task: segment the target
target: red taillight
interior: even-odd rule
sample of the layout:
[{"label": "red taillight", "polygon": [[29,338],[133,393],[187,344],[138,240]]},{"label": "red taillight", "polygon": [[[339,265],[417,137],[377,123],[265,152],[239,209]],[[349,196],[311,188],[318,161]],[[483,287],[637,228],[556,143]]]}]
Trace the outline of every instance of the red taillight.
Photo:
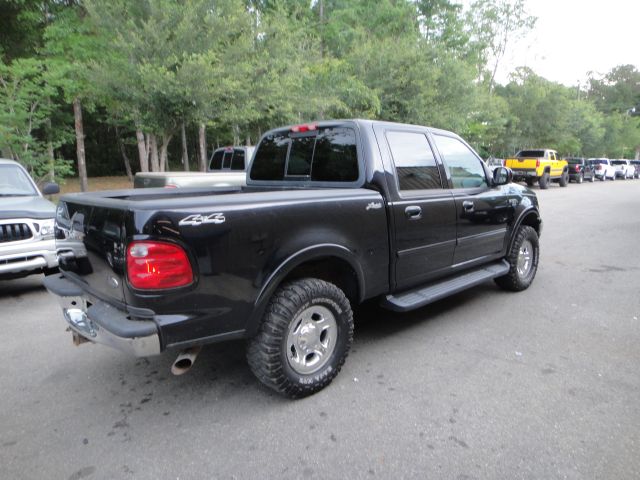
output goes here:
[{"label": "red taillight", "polygon": [[600,170],[602,169],[602,165],[600,164],[599,163],[596,167],[596,170]]},{"label": "red taillight", "polygon": [[291,132],[296,133],[304,133],[304,132],[317,130],[317,125],[312,123],[310,124],[306,124],[298,125],[291,127]]},{"label": "red taillight", "polygon": [[538,158],[536,161],[536,168],[540,167],[540,161]]},{"label": "red taillight", "polygon": [[179,246],[171,243],[152,241],[136,241],[129,244],[127,250],[127,275],[129,283],[136,289],[152,290],[174,288],[188,285],[193,282],[193,274],[190,263],[185,251]]},{"label": "red taillight", "polygon": [[177,185],[171,184],[167,184],[163,187],[166,188],[178,188]]},{"label": "red taillight", "polygon": [[575,171],[578,172],[579,172],[580,169],[579,165],[575,165]]}]

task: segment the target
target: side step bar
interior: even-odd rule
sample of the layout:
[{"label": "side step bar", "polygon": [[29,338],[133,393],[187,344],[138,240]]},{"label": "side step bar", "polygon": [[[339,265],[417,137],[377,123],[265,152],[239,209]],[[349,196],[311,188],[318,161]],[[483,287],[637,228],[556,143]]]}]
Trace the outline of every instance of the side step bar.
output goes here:
[{"label": "side step bar", "polygon": [[510,268],[508,263],[504,260],[480,267],[458,276],[451,277],[410,290],[392,295],[388,295],[382,300],[381,305],[388,309],[399,312],[403,312],[419,308],[492,279],[502,276],[508,273]]}]

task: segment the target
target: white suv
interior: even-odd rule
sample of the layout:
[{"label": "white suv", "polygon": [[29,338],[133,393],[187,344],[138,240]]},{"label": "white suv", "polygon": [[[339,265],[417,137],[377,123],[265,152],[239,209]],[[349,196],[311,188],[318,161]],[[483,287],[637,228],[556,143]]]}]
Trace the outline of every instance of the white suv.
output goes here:
[{"label": "white suv", "polygon": [[615,180],[616,176],[616,172],[615,168],[611,163],[609,159],[605,158],[593,158],[588,160],[593,166],[595,176],[602,181],[608,179]]}]

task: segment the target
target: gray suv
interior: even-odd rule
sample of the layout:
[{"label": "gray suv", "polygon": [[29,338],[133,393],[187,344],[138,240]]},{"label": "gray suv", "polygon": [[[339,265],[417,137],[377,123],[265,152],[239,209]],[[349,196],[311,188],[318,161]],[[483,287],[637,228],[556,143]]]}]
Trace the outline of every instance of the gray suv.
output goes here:
[{"label": "gray suv", "polygon": [[[54,239],[54,229],[55,205],[43,197],[36,185],[25,169],[15,161],[0,159],[0,279],[18,278],[35,273],[51,273],[56,271],[58,264]],[[49,182],[43,189],[43,193],[47,195],[59,193],[59,186]]]}]

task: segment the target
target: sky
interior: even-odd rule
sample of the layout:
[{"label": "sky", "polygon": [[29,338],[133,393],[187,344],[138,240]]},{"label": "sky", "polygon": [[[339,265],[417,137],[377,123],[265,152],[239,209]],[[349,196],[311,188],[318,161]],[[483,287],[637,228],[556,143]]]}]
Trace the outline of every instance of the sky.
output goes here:
[{"label": "sky", "polygon": [[527,13],[538,17],[535,28],[523,39],[516,44],[509,46],[497,75],[498,82],[507,84],[509,72],[520,66],[528,66],[537,74],[549,80],[559,82],[568,86],[585,85],[589,70],[599,74],[605,74],[619,64],[633,64],[640,70],[640,0],[609,0],[605,1],[585,0],[525,0]]}]

